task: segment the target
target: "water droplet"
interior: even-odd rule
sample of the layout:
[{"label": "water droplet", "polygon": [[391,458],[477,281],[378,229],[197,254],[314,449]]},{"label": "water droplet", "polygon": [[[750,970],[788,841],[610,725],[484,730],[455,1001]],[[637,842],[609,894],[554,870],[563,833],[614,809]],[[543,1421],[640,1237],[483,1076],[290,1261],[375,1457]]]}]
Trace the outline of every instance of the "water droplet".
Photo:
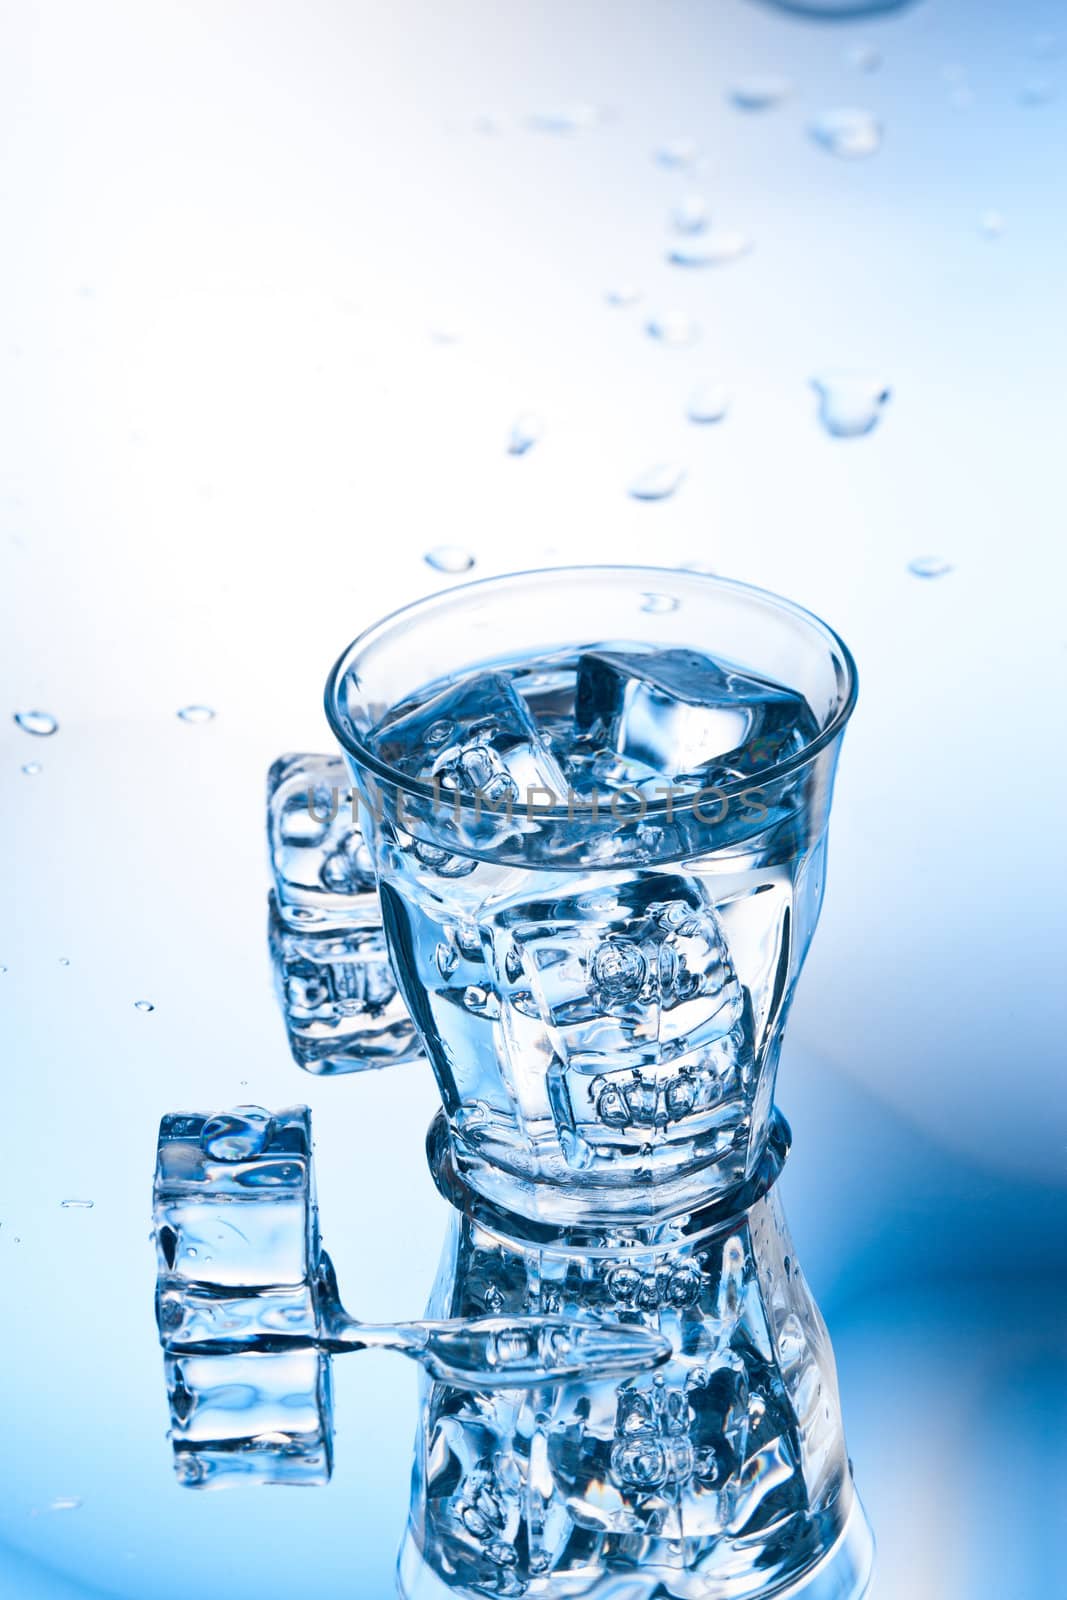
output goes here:
[{"label": "water droplet", "polygon": [[214,709],[206,705],[192,704],[180,708],[177,713],[180,720],[189,724],[197,725],[207,723],[214,719],[216,713]]},{"label": "water droplet", "polygon": [[738,81],[729,89],[729,99],[736,108],[746,111],[764,111],[781,104],[791,92],[791,83],[783,76],[774,74],[751,75]]},{"label": "water droplet", "polygon": [[1056,89],[1053,83],[1048,80],[1041,79],[1028,81],[1019,92],[1019,103],[1025,107],[1037,107],[1045,105],[1054,100],[1056,96]]},{"label": "water droplet", "polygon": [[532,113],[528,119],[528,125],[536,131],[557,134],[569,134],[595,126],[600,120],[600,115],[596,107],[586,103],[578,103],[546,108]]},{"label": "water droplet", "polygon": [[204,1123],[200,1136],[200,1145],[205,1154],[222,1161],[238,1161],[260,1154],[266,1146],[271,1136],[273,1120],[269,1112],[259,1106],[239,1106],[230,1112],[216,1114]]},{"label": "water droplet", "polygon": [[868,434],[876,427],[892,392],[888,386],[868,376],[837,374],[811,380],[819,399],[819,417],[827,432],[837,438],[859,437]]},{"label": "water droplet", "polygon": [[526,454],[540,439],[544,431],[543,419],[535,413],[529,412],[520,414],[516,419],[512,427],[507,448],[509,455],[518,456]]},{"label": "water droplet", "polygon": [[666,254],[669,264],[686,267],[702,267],[723,265],[738,260],[752,249],[751,241],[742,231],[731,229],[713,229],[672,245]]},{"label": "water droplet", "polygon": [[56,1497],[50,1503],[50,1509],[53,1511],[67,1511],[77,1509],[81,1507],[83,1503],[81,1499],[76,1497]]},{"label": "water droplet", "polygon": [[687,407],[687,417],[691,422],[699,424],[714,424],[724,419],[729,409],[730,397],[725,387],[721,383],[709,382],[697,386],[690,395]]},{"label": "water droplet", "polygon": [[461,547],[449,545],[443,545],[431,549],[424,557],[425,563],[433,569],[447,573],[460,573],[470,570],[475,564],[473,555]]},{"label": "water droplet", "polygon": [[7,974],[8,968],[4,965],[0,965],[0,975]]},{"label": "water droplet", "polygon": [[58,964],[63,967],[69,967],[71,964],[70,959],[62,956],[59,960]]},{"label": "water droplet", "polygon": [[652,614],[665,614],[678,609],[679,601],[675,596],[659,593],[646,593],[642,600],[641,611]]},{"label": "water droplet", "polygon": [[684,467],[674,461],[655,465],[640,474],[630,485],[629,492],[632,498],[643,501],[657,501],[667,499],[675,493],[686,475]]},{"label": "water droplet", "polygon": [[696,140],[688,136],[679,136],[663,143],[655,150],[655,159],[658,164],[672,169],[690,167],[696,160],[700,152]]},{"label": "water droplet", "polygon": [[604,297],[607,304],[614,307],[627,307],[636,304],[642,297],[642,292],[639,287],[631,283],[622,283],[605,291]]},{"label": "water droplet", "polygon": [[37,775],[43,770],[41,762],[32,761],[24,764],[21,769],[24,774],[29,775]]},{"label": "water droplet", "polygon": [[950,573],[953,569],[952,564],[945,559],[935,556],[924,556],[912,560],[908,565],[908,570],[912,575],[925,579],[935,579]]},{"label": "water droplet", "polygon": [[871,45],[858,45],[849,52],[847,58],[849,64],[859,71],[870,73],[879,70],[883,63],[883,56],[877,48]]},{"label": "water droplet", "polygon": [[66,1199],[61,1202],[61,1208],[71,1210],[88,1210],[93,1208],[94,1204],[93,1200],[73,1199]]},{"label": "water droplet", "polygon": [[869,111],[852,108],[843,108],[822,113],[810,127],[811,137],[823,148],[840,158],[851,159],[870,157],[879,150],[882,139],[882,125]]},{"label": "water droplet", "polygon": [[995,210],[988,210],[981,214],[979,221],[980,230],[987,238],[998,238],[1003,234],[1005,227],[1005,220],[1003,214]]},{"label": "water droplet", "polygon": [[58,720],[49,713],[38,710],[29,710],[14,713],[14,720],[21,729],[34,736],[45,737],[53,735],[58,731]]},{"label": "water droplet", "polygon": [[700,233],[707,227],[709,220],[709,212],[706,200],[698,194],[689,194],[682,197],[673,208],[670,215],[670,223],[677,232],[688,235]]},{"label": "water droplet", "polygon": [[153,1012],[155,1008],[154,1003],[144,999],[140,999],[134,1003],[135,1009],[145,1013]]},{"label": "water droplet", "polygon": [[663,315],[650,319],[646,325],[648,335],[663,344],[672,347],[683,347],[693,344],[699,336],[699,328],[685,313],[669,312]]}]

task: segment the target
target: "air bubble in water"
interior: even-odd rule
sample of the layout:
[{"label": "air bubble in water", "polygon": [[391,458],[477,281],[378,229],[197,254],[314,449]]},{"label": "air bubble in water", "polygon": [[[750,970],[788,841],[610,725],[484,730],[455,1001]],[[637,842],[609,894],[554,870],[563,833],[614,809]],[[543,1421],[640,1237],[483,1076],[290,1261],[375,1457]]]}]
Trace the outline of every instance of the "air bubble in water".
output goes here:
[{"label": "air bubble in water", "polygon": [[791,90],[791,84],[784,76],[773,74],[751,75],[738,81],[729,89],[729,99],[736,108],[746,111],[761,111],[770,109],[782,103],[788,96]]},{"label": "air bubble in water", "polygon": [[216,714],[215,710],[209,706],[198,704],[192,704],[180,708],[177,713],[179,719],[186,723],[194,725],[204,724],[213,720]]},{"label": "air bubble in water", "polygon": [[687,417],[691,422],[699,424],[714,424],[724,419],[729,409],[730,397],[725,387],[721,383],[709,382],[697,386],[690,395],[687,407]]},{"label": "air bubble in water", "polygon": [[61,1202],[61,1208],[71,1210],[85,1210],[92,1209],[94,1205],[93,1200],[73,1199],[66,1199]]},{"label": "air bubble in water", "polygon": [[50,1509],[53,1511],[65,1511],[77,1509],[81,1507],[83,1502],[80,1498],[74,1497],[56,1497],[50,1503]]},{"label": "air bubble in water", "polygon": [[866,435],[876,427],[892,392],[888,386],[868,376],[839,374],[812,379],[812,386],[819,398],[819,417],[826,431],[835,438],[851,438]]},{"label": "air bubble in water", "polygon": [[685,313],[669,312],[663,315],[650,319],[646,325],[647,334],[662,344],[672,347],[683,347],[693,344],[699,336],[699,328]]},{"label": "air bubble in water", "polygon": [[670,168],[683,168],[693,165],[699,154],[699,147],[693,138],[686,136],[680,136],[663,143],[655,150],[655,159],[660,165]]},{"label": "air bubble in water", "polygon": [[953,570],[952,564],[943,558],[935,556],[923,556],[914,559],[908,565],[908,571],[914,576],[925,579],[934,579],[944,576]]},{"label": "air bubble in water", "polygon": [[22,730],[34,736],[45,737],[53,735],[58,731],[58,721],[52,714],[38,710],[29,710],[14,713],[14,721]]},{"label": "air bubble in water", "polygon": [[679,601],[675,596],[659,593],[646,593],[642,600],[641,611],[652,614],[665,614],[678,609]]},{"label": "air bubble in water", "polygon": [[881,123],[869,111],[852,108],[844,108],[824,112],[810,126],[811,137],[824,149],[843,159],[869,158],[879,150],[882,139]]},{"label": "air bubble in water", "polygon": [[153,1012],[155,1008],[154,1003],[147,1000],[141,999],[134,1003],[136,1011],[147,1013]]},{"label": "air bubble in water", "polygon": [[614,307],[626,307],[636,304],[642,297],[642,289],[631,283],[622,283],[605,291],[604,298],[607,304]]},{"label": "air bubble in water", "polygon": [[672,244],[667,253],[668,262],[673,265],[688,267],[702,267],[723,265],[736,261],[749,252],[752,247],[750,239],[741,231],[729,229],[714,229]]},{"label": "air bubble in water", "polygon": [[222,1161],[238,1161],[260,1154],[266,1146],[271,1135],[273,1119],[268,1111],[259,1106],[240,1106],[229,1112],[216,1114],[204,1123],[200,1136],[200,1144],[205,1154]]},{"label": "air bubble in water", "polygon": [[587,103],[577,103],[544,108],[531,114],[528,119],[528,125],[535,131],[558,134],[569,134],[595,126],[600,119],[597,108]]},{"label": "air bubble in water", "polygon": [[474,557],[466,550],[457,546],[444,545],[433,548],[424,555],[424,562],[435,570],[452,574],[462,573],[471,569],[474,565]]},{"label": "air bubble in water", "polygon": [[59,960],[59,965],[63,967],[69,967],[71,964],[70,959],[66,957],[60,957]]},{"label": "air bubble in water", "polygon": [[709,221],[709,213],[706,200],[698,194],[689,194],[682,197],[673,208],[670,215],[670,223],[677,232],[688,235],[701,233],[707,226]]},{"label": "air bubble in water", "polygon": [[632,498],[643,501],[657,501],[669,498],[676,492],[685,476],[685,469],[677,462],[665,462],[653,466],[642,473],[630,484],[629,492]]},{"label": "air bubble in water", "polygon": [[22,765],[21,771],[26,775],[37,775],[43,770],[41,762],[32,761]]},{"label": "air bubble in water", "polygon": [[543,419],[535,413],[527,412],[519,415],[512,426],[507,448],[509,455],[518,456],[526,454],[541,438],[544,430]]}]

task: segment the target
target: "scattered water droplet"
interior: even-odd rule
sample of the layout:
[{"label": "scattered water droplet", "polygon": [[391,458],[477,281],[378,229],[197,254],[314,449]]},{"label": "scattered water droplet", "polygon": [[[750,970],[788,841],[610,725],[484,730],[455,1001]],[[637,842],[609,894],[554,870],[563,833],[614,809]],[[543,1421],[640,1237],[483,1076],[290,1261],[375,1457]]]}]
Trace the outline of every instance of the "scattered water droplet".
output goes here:
[{"label": "scattered water droplet", "polygon": [[88,1210],[93,1208],[94,1204],[93,1200],[73,1199],[64,1199],[61,1203],[61,1208],[71,1210]]},{"label": "scattered water droplet", "polygon": [[63,967],[69,967],[71,964],[70,959],[62,956],[59,960],[58,964]]},{"label": "scattered water droplet", "polygon": [[953,570],[952,564],[945,559],[935,556],[924,556],[912,560],[908,565],[908,570],[912,575],[925,579],[934,579],[944,576]]},{"label": "scattered water droplet", "polygon": [[979,225],[982,233],[989,238],[998,238],[1003,234],[1005,227],[1005,220],[1003,214],[995,210],[989,210],[982,213],[979,220]]},{"label": "scattered water droplet", "polygon": [[136,1010],[147,1013],[155,1010],[154,1003],[143,999],[135,1001],[134,1005]]},{"label": "scattered water droplet", "polygon": [[691,422],[699,424],[714,424],[724,419],[729,409],[730,397],[725,387],[721,383],[710,382],[699,385],[691,394],[687,406],[687,417]]},{"label": "scattered water droplet", "polygon": [[1056,87],[1050,80],[1041,80],[1032,80],[1023,85],[1019,93],[1019,103],[1025,107],[1038,107],[1048,104],[1056,98]]},{"label": "scattered water droplet", "polygon": [[729,89],[729,99],[736,108],[745,111],[764,111],[779,105],[787,98],[791,91],[791,84],[786,77],[775,74],[756,74],[739,80]]},{"label": "scattered water droplet", "polygon": [[689,167],[696,161],[700,153],[698,143],[690,136],[679,136],[663,143],[655,150],[655,159],[659,165],[674,169]]},{"label": "scattered water droplet", "polygon": [[38,775],[43,770],[41,762],[32,761],[22,765],[21,771],[26,775]]},{"label": "scattered water droplet", "polygon": [[686,267],[702,267],[723,265],[738,260],[752,249],[751,240],[739,230],[725,229],[714,229],[676,243],[666,252],[669,264]]},{"label": "scattered water droplet", "polygon": [[34,736],[45,737],[53,735],[58,731],[58,721],[52,714],[38,710],[29,710],[14,713],[14,721],[22,730]]},{"label": "scattered water droplet", "polygon": [[819,417],[827,432],[837,438],[859,437],[868,434],[876,427],[892,392],[888,386],[868,376],[837,374],[811,380],[819,399]]},{"label": "scattered water droplet", "polygon": [[530,114],[527,124],[536,131],[557,134],[569,134],[595,126],[600,120],[598,109],[588,103],[578,103],[545,108]]},{"label": "scattered water droplet", "polygon": [[53,1511],[67,1511],[77,1509],[81,1507],[83,1503],[81,1499],[76,1497],[56,1497],[50,1503],[49,1509]]},{"label": "scattered water droplet", "polygon": [[526,454],[540,439],[544,431],[543,419],[535,413],[530,412],[519,414],[512,427],[507,448],[509,455],[518,456]]},{"label": "scattered water droplet", "polygon": [[424,557],[425,563],[433,569],[447,573],[460,573],[470,570],[474,565],[474,557],[466,550],[457,546],[443,545],[431,549]]},{"label": "scattered water droplet", "polygon": [[685,468],[676,462],[668,462],[655,465],[640,474],[630,485],[629,492],[632,498],[643,501],[657,501],[669,498],[676,492],[685,476]]},{"label": "scattered water droplet", "polygon": [[663,614],[671,612],[678,608],[679,602],[675,596],[659,593],[645,593],[641,608],[643,612],[654,614]]},{"label": "scattered water droplet", "polygon": [[678,312],[669,312],[663,315],[650,319],[645,326],[648,335],[663,344],[672,347],[683,347],[693,344],[699,336],[699,328],[686,314]]},{"label": "scattered water droplet", "polygon": [[607,304],[614,307],[627,307],[636,304],[642,297],[642,291],[636,285],[629,283],[623,283],[605,291],[604,297]]},{"label": "scattered water droplet", "polygon": [[180,708],[177,713],[180,720],[189,724],[197,725],[207,723],[214,719],[216,713],[214,709],[206,705],[192,704]]},{"label": "scattered water droplet", "polygon": [[882,138],[881,123],[869,111],[852,108],[843,108],[824,112],[810,126],[811,137],[824,149],[843,159],[869,158],[880,149]]},{"label": "scattered water droplet", "polygon": [[872,45],[858,45],[849,52],[847,57],[849,64],[860,71],[868,73],[874,72],[880,69],[883,63],[883,57],[880,51]]},{"label": "scattered water droplet", "polygon": [[222,1161],[238,1161],[260,1154],[267,1145],[272,1132],[273,1120],[269,1112],[259,1106],[240,1106],[229,1112],[216,1114],[204,1123],[200,1136],[200,1144],[205,1154]]},{"label": "scattered water droplet", "polygon": [[688,235],[701,233],[707,226],[709,221],[709,211],[706,200],[699,194],[691,193],[681,197],[670,212],[670,223],[676,232]]}]

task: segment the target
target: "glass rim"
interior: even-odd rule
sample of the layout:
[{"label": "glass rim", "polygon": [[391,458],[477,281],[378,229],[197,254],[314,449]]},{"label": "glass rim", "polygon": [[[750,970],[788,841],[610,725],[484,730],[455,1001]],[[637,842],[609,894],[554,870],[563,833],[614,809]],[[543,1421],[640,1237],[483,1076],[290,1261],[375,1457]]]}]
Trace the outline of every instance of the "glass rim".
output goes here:
[{"label": "glass rim", "polygon": [[[519,587],[524,581],[592,575],[636,576],[677,581],[679,577],[757,600],[769,608],[792,615],[839,651],[846,675],[843,698],[827,724],[803,749],[750,775],[698,790],[680,791],[646,803],[641,812],[642,821],[667,816],[698,801],[702,793],[729,799],[780,780],[808,765],[841,734],[851,715],[858,695],[858,673],[853,655],[839,634],[812,611],[772,591],[737,580],[685,569],[616,563],[587,564],[528,569],[491,576],[443,589],[398,607],[359,633],[333,662],[324,687],[324,707],[327,721],[340,746],[359,766],[400,791],[415,798],[440,803],[447,793],[448,808],[480,814],[481,797],[426,782],[383,761],[345,724],[339,709],[342,682],[363,652],[401,624],[444,606],[455,598],[479,589]],[[574,824],[578,817],[574,805],[538,806],[534,810],[538,822]]]}]

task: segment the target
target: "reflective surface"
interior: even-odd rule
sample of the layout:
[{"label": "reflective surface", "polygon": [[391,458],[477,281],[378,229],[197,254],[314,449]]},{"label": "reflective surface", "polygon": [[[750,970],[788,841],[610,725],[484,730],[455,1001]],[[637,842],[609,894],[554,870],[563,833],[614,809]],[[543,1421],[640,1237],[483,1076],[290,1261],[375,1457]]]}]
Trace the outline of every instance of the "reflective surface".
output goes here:
[{"label": "reflective surface", "polygon": [[[264,929],[263,774],[281,750],[326,750],[320,686],[335,646],[373,618],[461,575],[574,559],[695,563],[790,595],[835,621],[858,655],[865,691],[838,777],[827,899],[782,1056],[795,1147],[782,1182],[792,1233],[835,1345],[850,1449],[879,1542],[879,1600],[1045,1600],[1063,1585],[1057,1534],[1067,1478],[1062,912],[1062,743],[1064,542],[1061,529],[1064,66],[1037,38],[1063,28],[1055,6],[934,0],[854,23],[814,22],[747,0],[545,8],[401,3],[370,8],[44,3],[4,15],[2,155],[11,247],[0,262],[2,681],[3,927],[0,982],[7,1124],[0,1188],[3,1317],[0,1593],[15,1600],[213,1596],[281,1600],[316,1589],[371,1600],[389,1596],[407,1510],[418,1398],[415,1368],[384,1353],[335,1362],[338,1456],[328,1489],[189,1494],[174,1482],[155,1322],[148,1194],[159,1117],[170,1109],[311,1103],[327,1244],[354,1315],[384,1319],[421,1310],[448,1219],[421,1149],[438,1097],[425,1066],[318,1079],[295,1068],[274,997]],[[698,271],[668,264],[672,211],[690,191],[755,246],[741,261]],[[826,432],[812,382],[846,371],[893,389],[874,429],[847,439]],[[884,136],[874,156],[839,160],[807,131],[823,113],[852,106],[876,116]],[[729,104],[733,84],[769,72],[790,77],[791,97],[759,114]],[[729,415],[700,428],[684,412],[699,383],[728,388]],[[667,498],[632,499],[628,486],[656,463],[679,463]],[[534,409],[546,422],[535,448],[508,454],[514,419]],[[698,148],[688,165],[662,165],[653,152],[685,136]],[[33,710],[59,722],[44,736],[11,720]],[[1058,95],[1023,105],[1029,79],[1049,79]],[[672,344],[646,335],[648,322],[700,337]],[[931,580],[907,566],[934,557],[952,569]]]}]

